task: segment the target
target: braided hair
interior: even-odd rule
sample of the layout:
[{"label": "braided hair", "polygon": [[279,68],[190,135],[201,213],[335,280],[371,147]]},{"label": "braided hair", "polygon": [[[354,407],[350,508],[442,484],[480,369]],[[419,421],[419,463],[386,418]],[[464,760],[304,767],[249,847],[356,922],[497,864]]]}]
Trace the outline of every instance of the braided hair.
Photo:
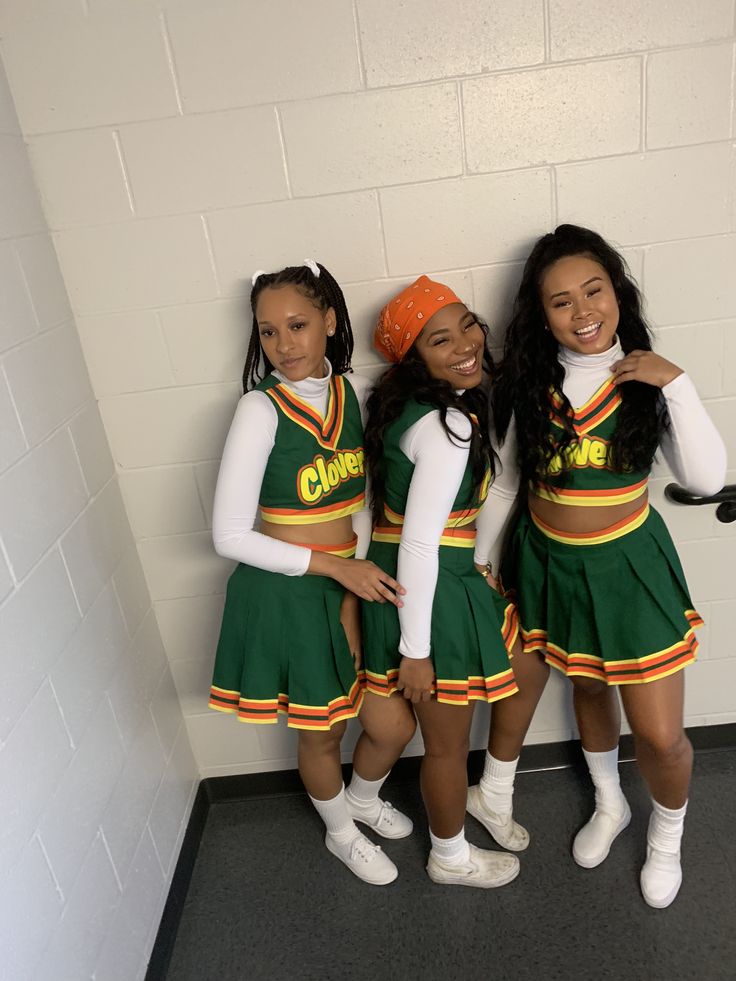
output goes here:
[{"label": "braided hair", "polygon": [[[563,224],[537,241],[526,263],[505,339],[503,361],[495,381],[492,397],[494,426],[500,442],[505,438],[513,414],[516,420],[518,440],[517,461],[523,482],[544,484],[551,459],[558,453],[564,462],[566,448],[577,439],[573,426],[573,408],[563,392],[564,369],[558,360],[558,343],[550,331],[544,331],[545,317],[541,296],[541,283],[546,272],[557,260],[573,256],[584,256],[601,265],[610,278],[619,306],[619,321],[617,332],[623,352],[652,349],[651,332],[642,312],[642,297],[622,256],[597,233],[579,226]],[[610,447],[610,465],[614,471],[645,470],[650,466],[662,435],[667,426],[667,417],[656,387],[630,380],[619,387],[622,402]],[[555,441],[549,429],[550,391],[554,391],[562,400],[560,416],[566,422],[562,439]]]},{"label": "braided hair", "polygon": [[258,299],[263,290],[269,288],[277,289],[289,285],[293,286],[324,313],[332,307],[336,317],[335,335],[327,337],[326,357],[330,361],[334,375],[342,374],[349,370],[354,344],[351,323],[343,292],[331,273],[322,265],[318,263],[319,275],[315,274],[308,265],[286,267],[278,272],[260,274],[251,290],[250,301],[253,320],[250,339],[243,372],[243,390],[247,391],[253,388],[274,369],[263,351],[255,313]]}]

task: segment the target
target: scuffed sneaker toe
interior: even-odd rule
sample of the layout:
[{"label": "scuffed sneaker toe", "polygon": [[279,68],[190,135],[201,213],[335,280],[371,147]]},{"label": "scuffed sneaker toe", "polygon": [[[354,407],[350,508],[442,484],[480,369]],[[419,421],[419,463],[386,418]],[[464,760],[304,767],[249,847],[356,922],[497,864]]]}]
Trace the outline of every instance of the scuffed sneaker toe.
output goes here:
[{"label": "scuffed sneaker toe", "polygon": [[469,843],[469,857],[467,862],[459,865],[450,865],[442,862],[430,852],[427,867],[428,874],[434,883],[463,885],[479,888],[494,888],[502,886],[514,880],[520,872],[520,862],[514,855],[481,849]]},{"label": "scuffed sneaker toe", "polygon": [[479,784],[468,788],[466,810],[483,825],[496,842],[502,847],[516,852],[525,850],[529,846],[530,838],[526,829],[516,822],[511,814],[507,816],[498,815],[488,807]]}]

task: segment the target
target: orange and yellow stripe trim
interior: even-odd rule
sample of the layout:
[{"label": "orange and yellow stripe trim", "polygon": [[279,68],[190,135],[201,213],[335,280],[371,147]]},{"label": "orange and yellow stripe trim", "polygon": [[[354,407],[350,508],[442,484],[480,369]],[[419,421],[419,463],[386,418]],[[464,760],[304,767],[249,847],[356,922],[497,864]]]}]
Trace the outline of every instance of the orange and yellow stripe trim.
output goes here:
[{"label": "orange and yellow stripe trim", "polygon": [[316,731],[327,731],[340,722],[358,716],[363,700],[363,678],[359,675],[352,686],[349,693],[332,700],[325,706],[312,706],[291,702],[286,694],[280,693],[277,698],[265,699],[251,699],[236,691],[231,691],[212,686],[210,692],[209,707],[217,711],[237,715],[238,721],[254,724],[275,724],[280,714],[287,714],[287,726],[291,728]]},{"label": "orange and yellow stripe trim", "polygon": [[513,648],[520,634],[521,630],[518,609],[514,601],[510,601],[506,607],[504,613],[504,619],[501,628],[501,632],[505,647],[510,657],[513,657]]},{"label": "orange and yellow stripe trim", "polygon": [[[481,701],[489,703],[508,697],[518,692],[512,668],[508,669],[496,675],[485,678],[481,676],[470,676],[466,679],[436,679],[431,691],[438,702],[445,704],[467,705],[470,701]],[[385,675],[367,671],[365,673],[367,691],[388,698],[397,691],[398,669],[390,669]]]},{"label": "orange and yellow stripe trim", "polygon": [[[467,530],[460,528],[453,528],[445,527],[439,541],[440,546],[468,548],[474,548],[476,535],[475,529]],[[402,531],[401,527],[388,526],[377,526],[373,529],[372,540],[378,542],[394,544],[399,545]]]},{"label": "orange and yellow stripe trim", "polygon": [[533,487],[533,493],[540,498],[564,505],[583,506],[604,506],[617,505],[633,501],[645,494],[647,489],[648,477],[638,482],[624,487],[597,490],[589,489],[576,489],[556,488],[549,485],[539,485]]},{"label": "orange and yellow stripe trim", "polygon": [[362,510],[365,504],[365,494],[362,492],[349,500],[335,503],[321,507],[311,507],[307,509],[260,507],[261,519],[268,523],[286,525],[305,525],[314,524],[347,516]]},{"label": "orange and yellow stripe trim", "polygon": [[522,629],[523,648],[525,652],[542,650],[547,663],[569,677],[585,677],[615,685],[648,683],[672,675],[695,661],[697,657],[698,642],[693,629],[703,625],[703,621],[697,611],[687,609],[685,616],[690,626],[682,640],[662,650],[640,658],[636,658],[605,661],[599,656],[582,653],[568,653],[562,648],[548,641],[546,631],[538,629],[526,631]]},{"label": "orange and yellow stripe trim", "polygon": [[[584,405],[573,410],[573,428],[578,435],[583,435],[589,433],[604,421],[618,408],[622,401],[620,393],[613,380],[609,379],[605,381]],[[550,417],[555,424],[564,429],[564,419],[561,412],[563,401],[559,394],[553,391],[550,395],[552,406]]]},{"label": "orange and yellow stripe trim", "polygon": [[[480,511],[480,507],[476,507],[450,512],[446,525],[446,528],[460,527],[469,524],[474,521]],[[395,525],[402,526],[405,520],[405,516],[384,504],[384,511],[387,518]]]},{"label": "orange and yellow stripe trim", "polygon": [[585,532],[577,533],[561,531],[552,527],[531,511],[530,515],[533,523],[546,537],[564,544],[586,546],[599,545],[620,538],[642,526],[648,518],[650,510],[647,500],[638,510],[617,522],[597,532]]},{"label": "orange and yellow stripe trim", "polygon": [[333,376],[329,388],[327,411],[324,419],[307,403],[282,383],[267,390],[266,394],[270,397],[285,416],[313,436],[320,446],[332,451],[337,444],[342,431],[345,411],[345,380],[340,376]]},{"label": "orange and yellow stripe trim", "polygon": [[350,558],[354,557],[357,547],[357,535],[354,535],[351,540],[343,544],[337,545],[328,544],[296,543],[296,544],[314,551],[336,555],[345,558]]}]

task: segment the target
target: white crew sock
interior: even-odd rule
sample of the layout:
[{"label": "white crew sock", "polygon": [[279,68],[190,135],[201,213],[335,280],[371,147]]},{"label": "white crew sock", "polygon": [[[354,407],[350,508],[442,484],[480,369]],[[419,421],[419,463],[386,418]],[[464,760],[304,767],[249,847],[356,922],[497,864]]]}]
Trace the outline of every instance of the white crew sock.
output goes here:
[{"label": "white crew sock", "polygon": [[430,831],[430,835],[432,850],[436,858],[446,865],[461,865],[467,862],[470,856],[469,845],[465,838],[464,828],[456,835],[447,839],[439,838]]},{"label": "white crew sock", "polygon": [[381,788],[389,773],[377,780],[370,781],[362,778],[354,769],[351,782],[346,792],[346,796],[349,800],[352,807],[366,817],[374,821],[378,820],[383,803],[378,797]]},{"label": "white crew sock", "polygon": [[665,908],[673,902],[679,890],[682,880],[682,873],[680,861],[680,847],[687,807],[687,802],[679,809],[669,809],[652,800],[653,808],[650,818],[647,837],[647,857],[640,875],[641,888],[646,902],[654,908]]},{"label": "white crew sock", "polygon": [[359,830],[348,812],[345,796],[345,790],[344,785],[334,798],[327,800],[319,800],[309,797],[315,808],[322,819],[329,835],[338,843],[346,843],[351,841],[360,834]]},{"label": "white crew sock", "polygon": [[665,854],[679,856],[680,846],[684,828],[684,821],[687,808],[687,802],[679,809],[668,809],[653,799],[652,801],[653,809],[650,821],[647,840],[650,847]]},{"label": "white crew sock", "polygon": [[618,746],[611,751],[603,752],[591,752],[582,748],[595,789],[596,810],[620,817],[626,809],[626,801],[620,786],[620,781],[618,767]]},{"label": "white crew sock", "polygon": [[487,805],[490,810],[502,817],[510,816],[512,812],[514,781],[519,758],[512,761],[500,761],[486,751],[484,770],[480,783],[481,792]]}]

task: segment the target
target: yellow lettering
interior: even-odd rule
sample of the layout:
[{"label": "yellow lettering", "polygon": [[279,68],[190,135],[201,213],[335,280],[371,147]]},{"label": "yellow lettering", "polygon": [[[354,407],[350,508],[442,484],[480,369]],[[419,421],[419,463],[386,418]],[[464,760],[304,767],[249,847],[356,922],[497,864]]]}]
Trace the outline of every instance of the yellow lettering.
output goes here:
[{"label": "yellow lettering", "polygon": [[583,440],[578,443],[575,449],[574,464],[578,467],[585,467],[588,461],[590,446],[590,439],[584,436]]},{"label": "yellow lettering", "polygon": [[325,463],[324,457],[318,456],[314,460],[324,493],[329,493],[331,487]]},{"label": "yellow lettering", "polygon": [[607,445],[597,440],[592,440],[591,443],[589,456],[591,465],[598,468],[605,466],[607,457]]},{"label": "yellow lettering", "polygon": [[319,484],[319,476],[315,467],[311,466],[306,466],[300,471],[299,478],[299,496],[301,500],[308,504],[312,504],[319,500],[322,495],[322,490]]},{"label": "yellow lettering", "polygon": [[338,450],[327,462],[322,454],[315,456],[314,460],[300,469],[297,475],[297,489],[300,500],[306,504],[315,504],[343,483],[364,473],[364,454],[361,448],[353,451]]},{"label": "yellow lettering", "polygon": [[608,445],[606,441],[584,436],[567,447],[564,454],[564,464],[562,454],[558,453],[553,456],[548,466],[547,473],[551,476],[561,473],[563,466],[568,468],[605,467],[608,459]]}]

